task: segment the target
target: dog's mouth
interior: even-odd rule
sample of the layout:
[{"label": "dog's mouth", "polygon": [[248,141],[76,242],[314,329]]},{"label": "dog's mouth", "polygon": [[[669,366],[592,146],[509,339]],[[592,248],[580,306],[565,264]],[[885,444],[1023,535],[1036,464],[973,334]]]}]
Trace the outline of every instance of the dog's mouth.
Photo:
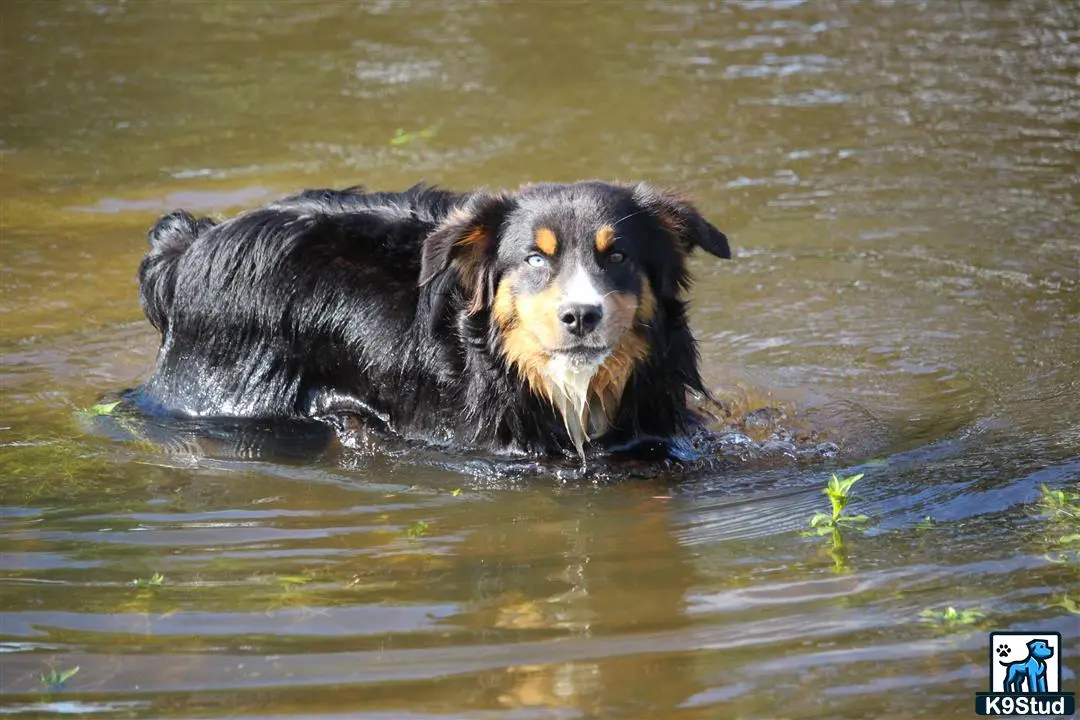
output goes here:
[{"label": "dog's mouth", "polygon": [[573,365],[581,365],[600,364],[611,354],[611,348],[606,346],[578,345],[551,349],[551,357],[561,359]]}]

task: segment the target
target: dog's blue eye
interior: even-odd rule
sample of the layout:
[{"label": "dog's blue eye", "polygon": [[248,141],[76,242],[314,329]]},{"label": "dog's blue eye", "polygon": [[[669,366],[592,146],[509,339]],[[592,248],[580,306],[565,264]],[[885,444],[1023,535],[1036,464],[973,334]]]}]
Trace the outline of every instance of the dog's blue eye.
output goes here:
[{"label": "dog's blue eye", "polygon": [[620,263],[624,261],[626,257],[624,253],[618,251],[614,251],[608,254],[608,258],[609,262],[614,263]]},{"label": "dog's blue eye", "polygon": [[534,253],[527,256],[525,260],[530,265],[534,267],[541,267],[547,264],[547,261],[545,257],[537,253]]}]

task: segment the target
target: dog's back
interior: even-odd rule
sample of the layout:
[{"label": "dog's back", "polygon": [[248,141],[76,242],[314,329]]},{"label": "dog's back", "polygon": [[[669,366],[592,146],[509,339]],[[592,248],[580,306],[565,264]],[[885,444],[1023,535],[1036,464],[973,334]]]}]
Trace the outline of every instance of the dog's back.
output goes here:
[{"label": "dog's back", "polygon": [[149,233],[150,250],[140,266],[140,295],[145,314],[163,336],[155,372],[135,397],[146,408],[189,416],[310,417],[315,409],[331,411],[333,403],[320,388],[340,386],[338,375],[355,382],[357,359],[368,364],[368,370],[401,370],[402,353],[377,353],[374,348],[399,348],[406,342],[415,309],[422,240],[459,199],[451,193],[419,186],[402,193],[364,193],[358,190],[310,190],[219,224],[180,210],[162,218]]}]

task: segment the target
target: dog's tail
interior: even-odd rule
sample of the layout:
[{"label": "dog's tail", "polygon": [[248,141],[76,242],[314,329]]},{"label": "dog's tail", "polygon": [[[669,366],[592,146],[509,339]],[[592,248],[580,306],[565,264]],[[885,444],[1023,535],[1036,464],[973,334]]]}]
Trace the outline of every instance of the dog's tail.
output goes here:
[{"label": "dog's tail", "polygon": [[139,266],[140,299],[145,315],[162,334],[167,330],[169,315],[173,302],[178,262],[184,253],[197,238],[217,224],[209,218],[197,218],[185,211],[179,210],[161,217],[148,233],[150,250]]}]

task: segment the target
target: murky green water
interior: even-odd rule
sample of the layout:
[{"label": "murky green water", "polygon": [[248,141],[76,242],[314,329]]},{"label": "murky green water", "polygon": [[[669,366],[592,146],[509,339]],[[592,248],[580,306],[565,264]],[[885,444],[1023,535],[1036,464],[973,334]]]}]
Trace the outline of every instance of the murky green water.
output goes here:
[{"label": "murky green water", "polygon": [[[986,630],[1036,628],[1064,633],[1064,685],[1075,690],[1080,661],[1080,621],[1063,606],[1080,599],[1080,566],[1059,540],[1076,526],[1047,520],[1036,504],[1040,485],[1076,487],[1080,473],[1080,8],[1074,1],[614,3],[278,3],[6,2],[0,9],[0,164],[2,304],[0,712],[31,716],[465,718],[968,718],[986,682]],[[304,187],[353,184],[400,189],[422,178],[456,188],[588,177],[648,180],[689,190],[735,245],[735,262],[698,261],[694,311],[706,377],[717,390],[773,394],[842,444],[840,458],[810,463],[787,459],[784,445],[750,446],[729,470],[600,486],[542,478],[500,482],[405,455],[334,454],[317,462],[219,459],[109,438],[75,414],[106,392],[137,383],[151,368],[156,338],[138,310],[134,275],[151,221],[174,206],[225,214]],[[868,533],[845,533],[842,546],[800,535],[829,472],[866,472],[851,508],[874,518]],[[980,623],[942,628],[920,621],[920,611],[950,606],[986,613]],[[77,669],[63,687],[43,688],[42,674]],[[397,128],[431,135],[392,145]]]}]

